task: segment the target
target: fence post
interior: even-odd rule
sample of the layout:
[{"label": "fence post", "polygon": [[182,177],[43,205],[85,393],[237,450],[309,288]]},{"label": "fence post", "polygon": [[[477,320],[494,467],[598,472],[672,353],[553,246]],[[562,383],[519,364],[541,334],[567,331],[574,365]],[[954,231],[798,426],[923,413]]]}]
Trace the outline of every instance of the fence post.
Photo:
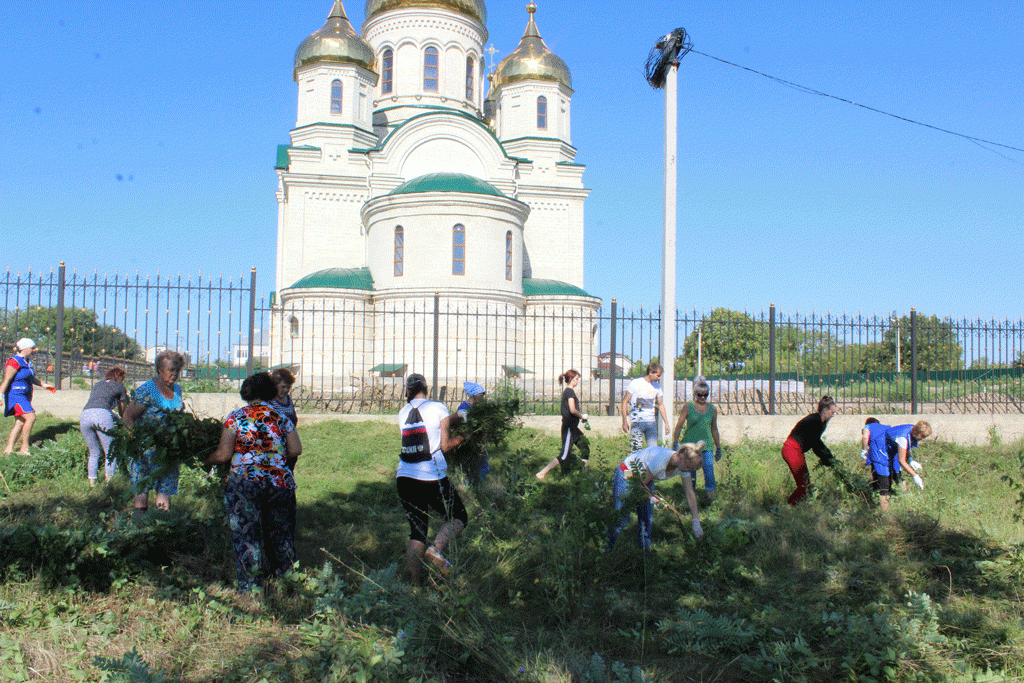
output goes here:
[{"label": "fence post", "polygon": [[776,344],[776,313],[775,304],[771,302],[769,313],[769,369],[768,373],[769,383],[768,396],[769,394],[769,415],[774,415],[776,411],[775,400],[776,402],[775,389],[776,359],[775,360]]},{"label": "fence post", "polygon": [[246,367],[246,375],[250,377],[253,373],[254,360],[253,357],[254,349],[255,315],[256,293],[256,268],[252,266],[251,270],[249,312],[248,356]]},{"label": "fence post", "polygon": [[610,330],[610,354],[609,381],[609,393],[607,413],[610,417],[615,415],[615,394],[614,390],[615,386],[617,365],[616,348],[617,303],[614,297],[611,302]]},{"label": "fence post", "polygon": [[433,342],[433,372],[431,384],[431,400],[437,401],[437,394],[439,355],[439,293],[435,291],[434,300],[434,319]]},{"label": "fence post", "polygon": [[65,276],[65,264],[63,261],[59,263],[58,276],[57,307],[56,316],[56,347],[55,351],[56,359],[54,363],[54,385],[59,388],[62,388],[63,372],[62,374],[64,318],[64,298]]},{"label": "fence post", "polygon": [[917,362],[916,323],[916,309],[912,306],[910,314],[910,333],[911,355],[911,414],[917,414],[917,400],[918,396],[917,379]]}]

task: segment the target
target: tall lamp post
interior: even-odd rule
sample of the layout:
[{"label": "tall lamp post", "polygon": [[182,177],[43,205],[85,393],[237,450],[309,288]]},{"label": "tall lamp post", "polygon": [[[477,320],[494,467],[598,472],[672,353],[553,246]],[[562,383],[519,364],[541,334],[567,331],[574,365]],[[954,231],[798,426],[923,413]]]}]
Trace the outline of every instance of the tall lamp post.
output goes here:
[{"label": "tall lamp post", "polygon": [[658,40],[648,57],[645,67],[645,76],[652,88],[665,90],[665,146],[664,151],[665,169],[664,188],[662,300],[661,305],[661,342],[660,355],[664,369],[662,380],[666,413],[674,417],[675,382],[674,367],[676,344],[675,321],[675,288],[677,152],[677,103],[676,86],[678,67],[681,59],[692,47],[684,28],[678,28]]}]

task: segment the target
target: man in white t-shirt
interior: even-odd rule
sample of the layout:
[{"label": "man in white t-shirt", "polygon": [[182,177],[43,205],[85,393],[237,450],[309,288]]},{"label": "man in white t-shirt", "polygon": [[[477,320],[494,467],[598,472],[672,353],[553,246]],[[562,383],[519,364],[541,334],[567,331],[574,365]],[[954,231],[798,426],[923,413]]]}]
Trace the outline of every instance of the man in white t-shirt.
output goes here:
[{"label": "man in white t-shirt", "polygon": [[650,363],[647,367],[645,376],[633,379],[627,386],[622,399],[620,410],[622,417],[622,430],[630,434],[631,452],[635,452],[646,446],[657,445],[658,437],[656,421],[656,411],[660,412],[663,422],[665,435],[669,435],[669,422],[662,399],[663,395],[662,389],[653,385],[662,378],[663,368],[659,363]]}]

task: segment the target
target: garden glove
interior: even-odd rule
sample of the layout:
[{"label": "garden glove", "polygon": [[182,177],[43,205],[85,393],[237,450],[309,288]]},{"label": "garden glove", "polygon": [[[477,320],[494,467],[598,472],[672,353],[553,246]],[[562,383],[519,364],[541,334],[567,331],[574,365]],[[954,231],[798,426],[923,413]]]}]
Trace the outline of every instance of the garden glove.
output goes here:
[{"label": "garden glove", "polygon": [[919,474],[915,474],[913,477],[913,481],[920,489],[924,490],[924,484],[923,480]]},{"label": "garden glove", "polygon": [[721,447],[716,447],[715,452],[715,462],[719,462],[721,460],[722,456],[722,451]]},{"label": "garden glove", "polygon": [[867,461],[868,457],[867,453],[867,449],[862,449],[861,453],[861,457],[864,458],[865,461]]},{"label": "garden glove", "polygon": [[922,464],[912,458],[910,458],[909,463],[912,469],[916,471],[922,471]]},{"label": "garden glove", "polygon": [[698,519],[693,519],[691,524],[692,528],[694,534],[697,539],[701,539],[703,536],[703,531],[700,523]]}]

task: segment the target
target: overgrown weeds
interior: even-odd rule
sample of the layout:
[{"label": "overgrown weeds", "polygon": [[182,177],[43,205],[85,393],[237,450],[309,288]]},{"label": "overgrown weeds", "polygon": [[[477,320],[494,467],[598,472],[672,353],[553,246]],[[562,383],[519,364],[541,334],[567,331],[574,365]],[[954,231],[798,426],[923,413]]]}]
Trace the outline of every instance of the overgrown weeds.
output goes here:
[{"label": "overgrown weeds", "polygon": [[[185,469],[173,511],[134,526],[127,518],[131,496],[122,482],[89,491],[82,470],[85,455],[68,432],[40,456],[48,462],[3,499],[4,519],[0,547],[0,679],[168,681],[645,681],[884,681],[1011,680],[1024,674],[1020,588],[1024,565],[1021,534],[1007,523],[1017,492],[998,480],[1002,475],[1020,479],[1019,445],[963,449],[935,443],[921,447],[928,487],[895,495],[889,516],[879,515],[873,495],[863,487],[855,444],[834,444],[843,469],[813,468],[813,493],[796,509],[784,504],[793,484],[774,443],[734,443],[720,467],[718,497],[701,511],[706,535],[700,542],[673,514],[656,511],[653,549],[640,552],[628,527],[611,553],[606,550],[605,533],[611,521],[611,472],[626,451],[625,437],[592,439],[591,468],[537,482],[532,473],[558,449],[557,438],[519,429],[491,459],[491,473],[472,489],[458,480],[470,510],[470,526],[448,552],[456,572],[422,590],[409,587],[400,568],[407,528],[392,487],[398,430],[386,425],[329,423],[302,428],[306,452],[299,464],[299,568],[271,587],[257,605],[233,591],[231,551],[216,490],[202,472]],[[659,493],[681,502],[679,481],[660,486]]]}]

